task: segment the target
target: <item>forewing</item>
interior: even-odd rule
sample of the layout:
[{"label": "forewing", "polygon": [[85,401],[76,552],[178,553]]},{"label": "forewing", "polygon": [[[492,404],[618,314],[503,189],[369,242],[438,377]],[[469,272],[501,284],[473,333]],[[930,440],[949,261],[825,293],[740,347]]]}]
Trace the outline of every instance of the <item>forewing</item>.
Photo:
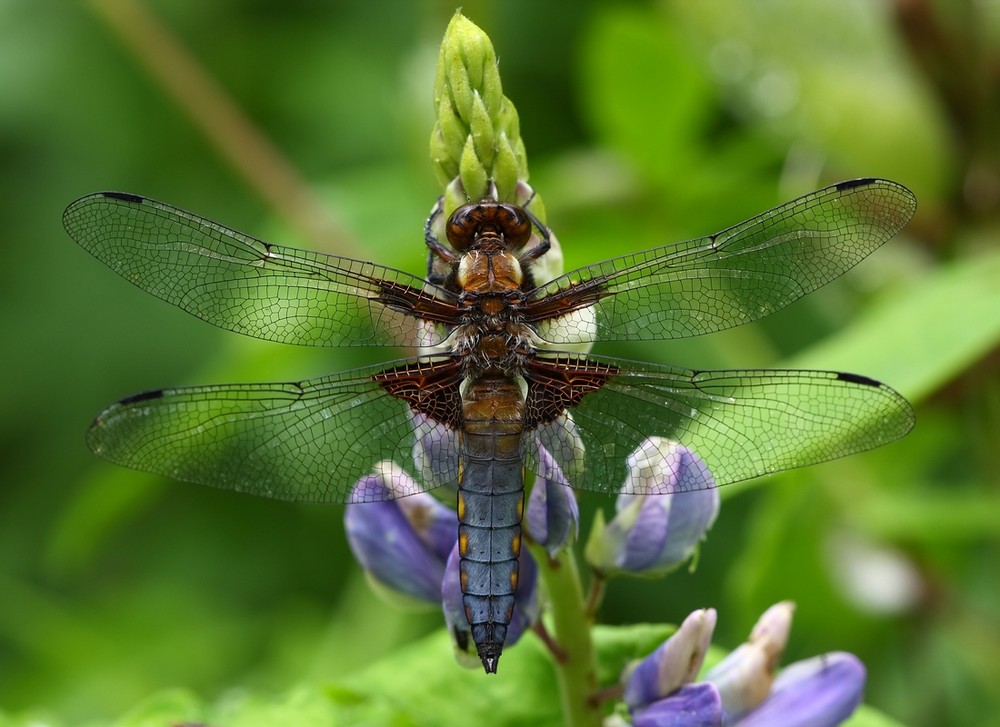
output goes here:
[{"label": "forewing", "polygon": [[[767,370],[694,371],[603,357],[564,357],[543,363],[542,367],[578,369],[573,379],[582,382],[577,404],[568,406],[569,417],[557,413],[573,397],[569,394],[548,405],[546,393],[529,385],[528,408],[538,416],[535,441],[548,448],[573,487],[609,493],[621,493],[626,477],[626,461],[648,437],[660,437],[681,443],[704,461],[718,486],[788,469],[814,464],[881,446],[905,435],[913,427],[914,415],[906,399],[882,383],[857,375],[823,371]],[[634,494],[662,494],[673,491],[669,483],[648,481],[627,490]],[[539,463],[545,459],[529,453],[529,465],[544,477],[555,475]]]},{"label": "forewing", "polygon": [[123,277],[144,290],[214,325],[253,337],[285,343],[322,346],[343,345],[417,345],[417,322],[422,319],[437,323],[436,333],[425,332],[422,343],[432,346],[446,337],[455,311],[454,297],[408,273],[361,261],[273,245],[157,201],[129,194],[105,192],[86,196],[69,205],[62,218],[65,229],[78,244]]},{"label": "forewing", "polygon": [[[331,503],[386,499],[385,491],[354,490],[355,483],[381,462],[393,461],[406,471],[415,472],[414,454],[433,451],[438,480],[425,486],[410,479],[390,496],[405,496],[458,477],[456,440],[440,437],[451,429],[414,410],[405,399],[387,393],[387,385],[405,388],[404,378],[422,377],[424,381],[454,380],[458,368],[450,361],[442,363],[413,359],[391,369],[377,367],[355,370],[296,383],[221,385],[159,390],[130,397],[108,407],[94,422],[86,435],[89,446],[98,454],[117,464],[182,480],[289,501]],[[437,402],[438,410],[444,412],[448,404]]]},{"label": "forewing", "polygon": [[538,327],[539,335],[554,345],[604,340],[652,340],[693,336],[734,327],[766,316],[840,276],[897,233],[910,219],[917,205],[913,194],[902,185],[879,179],[861,179],[834,185],[782,205],[714,235],[612,259],[575,270],[529,293],[524,307],[526,320]]}]

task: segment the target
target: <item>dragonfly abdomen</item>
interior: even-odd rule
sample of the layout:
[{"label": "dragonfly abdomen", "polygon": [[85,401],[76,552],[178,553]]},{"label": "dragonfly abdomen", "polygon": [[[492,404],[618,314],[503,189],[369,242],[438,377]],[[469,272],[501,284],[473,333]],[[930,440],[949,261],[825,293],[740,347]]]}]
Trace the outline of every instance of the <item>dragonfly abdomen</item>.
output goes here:
[{"label": "dragonfly abdomen", "polygon": [[460,452],[462,466],[458,499],[460,572],[464,608],[478,653],[487,672],[495,672],[512,615],[517,584],[524,483],[523,462],[521,452],[524,404],[522,393],[514,380],[503,376],[485,376],[476,381],[466,393],[463,403],[463,434]]}]

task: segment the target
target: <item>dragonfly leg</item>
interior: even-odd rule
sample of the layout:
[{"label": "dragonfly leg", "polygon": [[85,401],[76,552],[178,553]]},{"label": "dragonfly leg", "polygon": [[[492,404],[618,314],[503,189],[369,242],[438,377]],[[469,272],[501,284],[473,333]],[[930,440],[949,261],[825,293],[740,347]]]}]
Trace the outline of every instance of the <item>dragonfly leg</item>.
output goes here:
[{"label": "dragonfly leg", "polygon": [[460,260],[460,256],[454,251],[439,241],[432,228],[436,220],[442,212],[443,206],[443,197],[441,197],[431,212],[424,225],[424,235],[425,243],[432,253],[442,260],[450,265],[456,263]]},{"label": "dragonfly leg", "polygon": [[550,250],[551,247],[550,230],[531,212],[524,207],[524,212],[539,231],[541,236],[541,243],[523,253],[519,258],[520,263],[527,263],[538,259]]}]

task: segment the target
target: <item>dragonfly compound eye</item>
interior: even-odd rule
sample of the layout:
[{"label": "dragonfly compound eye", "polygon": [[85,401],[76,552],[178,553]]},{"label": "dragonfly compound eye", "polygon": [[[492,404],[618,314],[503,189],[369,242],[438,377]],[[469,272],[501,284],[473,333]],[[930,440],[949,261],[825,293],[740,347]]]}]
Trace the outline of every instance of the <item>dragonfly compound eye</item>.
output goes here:
[{"label": "dragonfly compound eye", "polygon": [[531,236],[532,224],[526,212],[517,205],[486,200],[481,202],[462,206],[455,210],[449,218],[446,229],[448,239],[454,249],[461,252],[467,250],[480,238],[486,235],[501,236],[509,249],[517,249],[523,247]]}]

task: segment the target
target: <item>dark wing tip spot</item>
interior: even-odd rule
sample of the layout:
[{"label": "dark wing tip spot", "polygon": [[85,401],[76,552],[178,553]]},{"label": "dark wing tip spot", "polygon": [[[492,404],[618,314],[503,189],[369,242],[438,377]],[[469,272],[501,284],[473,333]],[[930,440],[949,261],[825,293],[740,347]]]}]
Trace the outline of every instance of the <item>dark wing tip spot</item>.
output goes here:
[{"label": "dark wing tip spot", "polygon": [[861,178],[857,179],[844,181],[837,184],[835,186],[838,191],[845,191],[859,187],[870,185],[877,180],[874,178]]},{"label": "dark wing tip spot", "polygon": [[865,376],[857,374],[841,372],[837,374],[837,379],[839,380],[861,385],[871,386],[877,388],[881,386],[880,382]]},{"label": "dark wing tip spot", "polygon": [[164,390],[162,389],[142,392],[126,397],[118,402],[119,405],[126,406],[140,402],[162,398],[164,394]]},{"label": "dark wing tip spot", "polygon": [[144,202],[145,198],[138,195],[120,192],[103,192],[101,196],[133,204],[141,204]]}]

